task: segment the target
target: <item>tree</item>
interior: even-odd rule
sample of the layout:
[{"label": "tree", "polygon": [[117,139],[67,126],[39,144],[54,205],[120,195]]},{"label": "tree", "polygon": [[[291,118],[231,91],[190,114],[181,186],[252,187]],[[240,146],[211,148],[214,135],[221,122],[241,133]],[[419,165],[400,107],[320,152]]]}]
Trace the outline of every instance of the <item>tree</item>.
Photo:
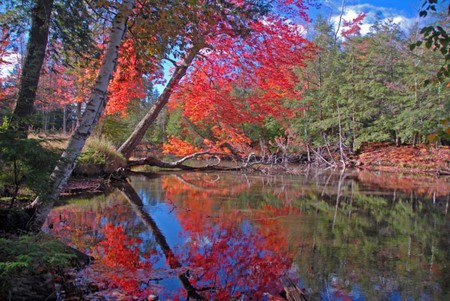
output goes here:
[{"label": "tree", "polygon": [[[175,70],[172,78],[165,90],[160,96],[158,100],[146,116],[139,124],[129,138],[119,149],[125,157],[129,157],[132,151],[141,140],[145,132],[167,102],[186,72],[187,68],[194,60],[199,52],[202,58],[210,55],[205,55],[208,49],[213,49],[213,52],[225,51],[221,45],[229,45],[230,41],[234,39],[239,41],[239,37],[246,37],[253,31],[258,32],[259,27],[264,22],[259,18],[268,12],[269,3],[263,2],[243,1],[243,3],[230,1],[220,1],[213,4],[208,1],[204,1],[193,6],[192,10],[199,10],[198,16],[189,16],[190,20],[198,23],[187,24],[191,30],[185,32],[185,40],[190,41],[186,50],[185,57],[181,64],[175,64]],[[306,17],[304,12],[305,7],[302,1],[274,1],[273,6],[278,8],[288,15],[295,15],[295,18],[302,17]],[[247,46],[252,49],[251,43],[256,41],[255,39],[249,39]],[[274,22],[276,18],[270,16],[268,23]],[[192,68],[192,73],[202,72]],[[217,64],[228,64],[225,60]],[[205,46],[205,53],[199,51]],[[244,43],[239,48],[244,49]],[[200,61],[204,59],[196,59],[196,61]],[[252,59],[246,58],[247,62]],[[204,7],[199,9],[199,5]],[[260,45],[264,41],[259,41]]]},{"label": "tree", "polygon": [[32,13],[32,23],[29,35],[29,39],[27,47],[27,52],[21,77],[19,93],[18,97],[11,121],[11,126],[17,130],[20,135],[26,137],[29,124],[29,119],[34,110],[34,102],[38,85],[41,70],[44,60],[48,40],[50,25],[50,18],[53,7],[53,0],[36,0]]},{"label": "tree", "polygon": [[[420,46],[424,43],[427,49],[433,48],[434,51],[438,51],[442,54],[444,61],[442,65],[436,75],[440,80],[450,77],[450,53],[449,49],[450,41],[450,36],[448,30],[448,17],[443,19],[440,25],[430,25],[426,26],[421,29],[421,34],[423,34],[423,38],[409,45],[412,51],[416,46]],[[429,12],[437,12],[436,5],[438,4],[438,0],[425,0],[419,13],[420,17],[426,17]],[[450,3],[447,8],[447,16],[450,16]]]},{"label": "tree", "polygon": [[126,28],[126,23],[130,14],[134,4],[134,0],[125,0],[119,7],[111,25],[111,32],[109,36],[109,40],[98,76],[84,113],[81,120],[80,124],[70,138],[68,145],[57,164],[50,178],[51,192],[47,195],[39,195],[32,204],[32,208],[35,210],[32,218],[29,222],[28,227],[33,231],[39,231],[44,223],[52,207],[60,192],[66,183],[72,172],[83,147],[93,128],[97,123],[107,103],[106,93],[114,72],[117,62],[119,47]]},{"label": "tree", "polygon": [[273,15],[268,15],[262,20],[253,22],[250,27],[250,32],[247,36],[222,38],[218,41],[213,42],[214,48],[195,64],[196,71],[189,75],[174,94],[172,107],[181,107],[184,115],[190,128],[195,128],[196,133],[204,137],[200,147],[217,151],[240,151],[247,152],[250,141],[245,132],[251,124],[262,126],[271,118],[284,124],[293,114],[292,110],[285,105],[286,101],[301,98],[301,92],[295,88],[297,78],[294,71],[294,66],[301,68],[309,54],[309,43],[302,37],[302,27]]}]

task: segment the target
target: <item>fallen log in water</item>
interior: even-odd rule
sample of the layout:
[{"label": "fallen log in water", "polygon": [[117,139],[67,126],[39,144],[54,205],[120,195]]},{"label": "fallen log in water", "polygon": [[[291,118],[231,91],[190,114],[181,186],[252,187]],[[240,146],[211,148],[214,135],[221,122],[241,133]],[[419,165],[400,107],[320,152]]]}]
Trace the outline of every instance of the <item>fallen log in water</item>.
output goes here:
[{"label": "fallen log in water", "polygon": [[[219,153],[211,152],[205,151],[207,152],[199,152],[191,154],[180,159],[176,161],[170,162],[163,161],[157,158],[153,157],[149,157],[133,160],[129,160],[127,164],[128,168],[139,166],[148,166],[155,167],[172,169],[193,170],[197,170],[228,171],[237,171],[246,169],[256,165],[269,165],[271,166],[279,164],[276,164],[264,162],[260,160],[251,161],[252,157],[250,156],[246,159],[242,160],[241,158],[242,162],[239,166],[236,162],[236,166],[229,167],[220,165],[221,161],[221,157],[230,157],[230,155],[225,153]],[[215,162],[212,164],[207,164],[203,166],[198,166],[186,165],[185,162],[191,159],[196,159],[201,157],[205,157],[214,158]],[[236,161],[237,162],[236,158],[232,158]]]}]

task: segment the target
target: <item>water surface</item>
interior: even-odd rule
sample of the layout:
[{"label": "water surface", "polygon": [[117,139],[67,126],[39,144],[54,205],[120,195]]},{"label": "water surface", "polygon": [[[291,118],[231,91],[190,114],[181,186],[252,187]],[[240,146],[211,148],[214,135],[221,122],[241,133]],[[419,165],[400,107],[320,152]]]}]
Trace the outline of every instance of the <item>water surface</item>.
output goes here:
[{"label": "water surface", "polygon": [[307,294],[310,300],[449,300],[450,275],[449,198],[446,185],[431,179],[418,181],[423,185],[409,185],[390,175],[370,174],[351,175],[337,172],[313,171],[300,175],[258,176],[239,173],[180,173],[130,179],[130,185],[123,185],[111,194],[86,200],[74,200],[53,210],[48,221],[52,233],[73,246],[96,257],[96,263],[81,273],[82,278],[96,283],[101,289],[86,298],[117,300],[136,298],[143,299],[152,294],[163,300],[186,300],[188,293],[191,297],[202,296],[209,300],[276,300],[284,290],[282,280],[289,279]]}]

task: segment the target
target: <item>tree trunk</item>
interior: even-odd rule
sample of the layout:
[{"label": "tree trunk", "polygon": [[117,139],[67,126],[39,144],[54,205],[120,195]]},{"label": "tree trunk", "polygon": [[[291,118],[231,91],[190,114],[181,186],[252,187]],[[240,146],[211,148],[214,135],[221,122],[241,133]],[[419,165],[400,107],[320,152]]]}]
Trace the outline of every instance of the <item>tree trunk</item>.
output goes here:
[{"label": "tree trunk", "polygon": [[63,107],[63,121],[62,126],[63,134],[66,135],[67,131],[67,107],[65,104]]},{"label": "tree trunk", "polygon": [[138,124],[127,140],[119,147],[118,151],[122,153],[125,158],[129,158],[136,147],[141,141],[150,125],[155,121],[158,115],[167,103],[174,89],[186,73],[187,69],[190,65],[203,45],[202,43],[193,47],[190,52],[181,64],[177,66],[173,75],[169,82],[162,93],[153,105],[148,112]]},{"label": "tree trunk", "polygon": [[78,102],[76,105],[76,117],[75,128],[73,130],[79,126],[81,121],[82,111],[82,102]]},{"label": "tree trunk", "polygon": [[26,137],[29,124],[30,124],[30,118],[34,111],[34,103],[41,70],[44,60],[48,39],[50,18],[54,0],[36,0],[32,13],[32,23],[29,35],[29,40],[27,44],[27,50],[21,77],[17,102],[11,120],[11,125],[21,136]]},{"label": "tree trunk", "polygon": [[77,158],[80,154],[83,147],[92,130],[97,123],[106,104],[106,94],[109,83],[113,76],[114,71],[117,64],[118,50],[126,28],[126,22],[134,4],[134,0],[125,0],[120,7],[118,12],[113,21],[109,41],[99,73],[88,103],[81,119],[80,124],[72,135],[67,147],[50,177],[51,191],[48,195],[39,197],[33,202],[32,206],[35,210],[34,214],[27,227],[33,231],[39,231],[46,219],[56,199],[69,178],[75,166]]}]

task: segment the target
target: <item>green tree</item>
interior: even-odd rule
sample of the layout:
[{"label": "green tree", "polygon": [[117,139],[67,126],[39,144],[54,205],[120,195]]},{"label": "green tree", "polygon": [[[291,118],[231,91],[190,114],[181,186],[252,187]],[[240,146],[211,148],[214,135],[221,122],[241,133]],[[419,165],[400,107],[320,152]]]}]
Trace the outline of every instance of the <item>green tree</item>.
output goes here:
[{"label": "green tree", "polygon": [[[449,51],[450,42],[449,27],[450,3],[447,7],[443,6],[443,10],[447,10],[447,12],[443,11],[440,18],[433,24],[423,27],[420,33],[424,36],[410,45],[411,50],[423,44],[429,49],[431,48],[435,51],[439,51],[443,58],[443,62],[439,70],[436,75],[440,80],[450,77],[450,49]],[[438,0],[425,0],[419,13],[420,17],[426,17],[431,12],[437,12]],[[442,5],[445,1],[445,0],[440,2]]]}]

